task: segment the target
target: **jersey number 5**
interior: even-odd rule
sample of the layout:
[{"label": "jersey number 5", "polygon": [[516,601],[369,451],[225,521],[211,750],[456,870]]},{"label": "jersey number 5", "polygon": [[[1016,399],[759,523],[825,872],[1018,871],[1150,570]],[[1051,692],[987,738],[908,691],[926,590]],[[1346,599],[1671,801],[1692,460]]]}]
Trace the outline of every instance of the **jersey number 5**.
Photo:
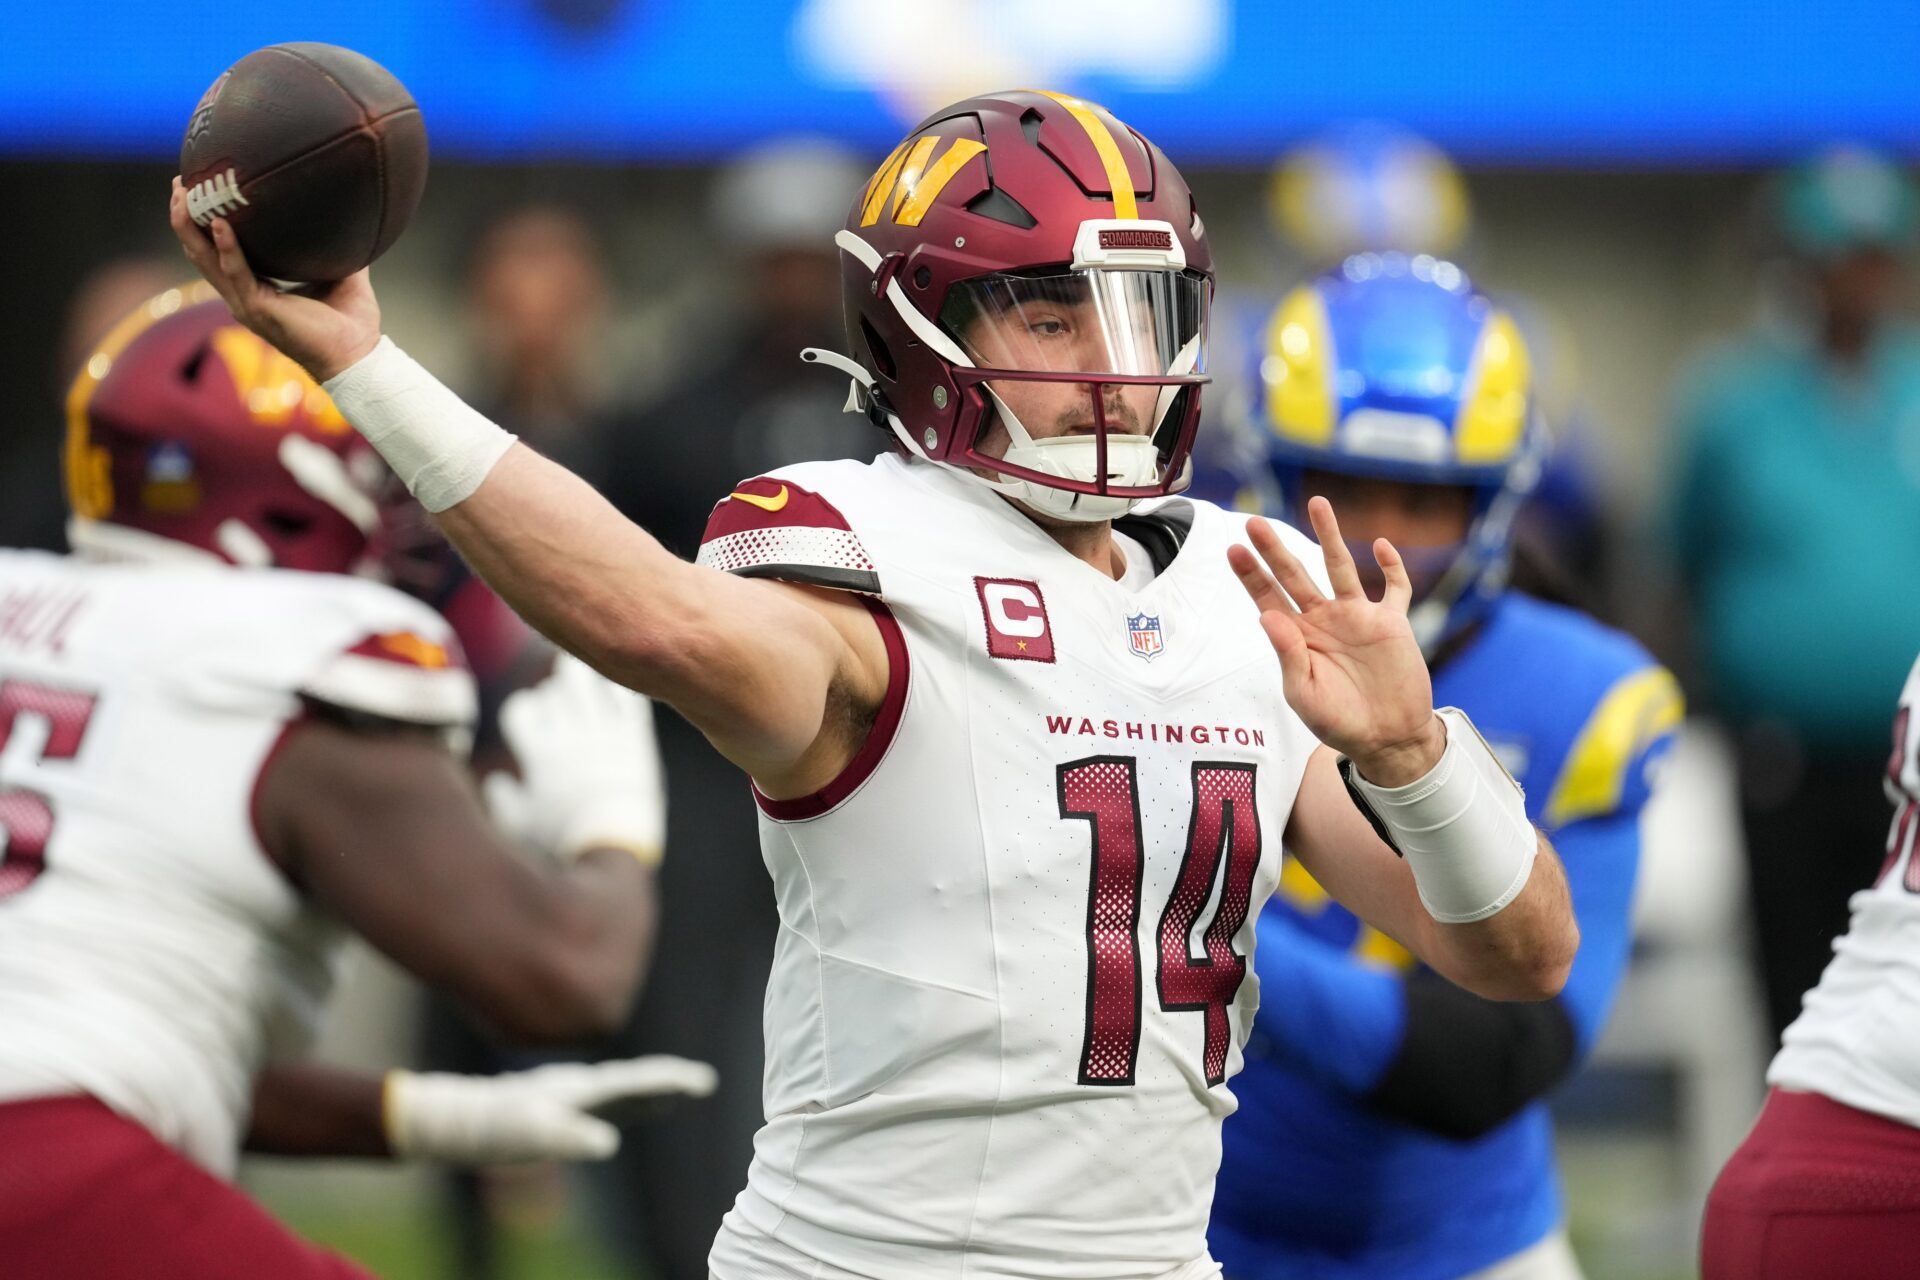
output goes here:
[{"label": "jersey number 5", "polygon": [[[1160,1007],[1169,1012],[1196,1011],[1203,1015],[1202,1065],[1209,1085],[1223,1082],[1230,1031],[1227,1010],[1245,975],[1246,958],[1233,950],[1232,939],[1246,921],[1262,844],[1255,803],[1255,766],[1247,764],[1197,762],[1192,767],[1192,809],[1184,859],[1157,928],[1156,985]],[[1088,906],[1088,964],[1086,1028],[1078,1078],[1083,1085],[1132,1085],[1142,1024],[1140,917],[1144,857],[1136,760],[1132,757],[1092,757],[1058,766],[1057,779],[1061,816],[1089,822],[1093,843],[1093,873]],[[1219,883],[1218,905],[1204,932],[1204,956],[1194,958],[1191,935]]]},{"label": "jersey number 5", "polygon": [[[27,718],[44,722],[47,734],[37,756],[42,761],[75,758],[97,701],[94,695],[17,680],[0,681],[0,765],[7,763],[9,742]],[[23,889],[45,869],[45,852],[54,824],[53,810],[44,795],[28,789],[0,785],[0,901]]]}]

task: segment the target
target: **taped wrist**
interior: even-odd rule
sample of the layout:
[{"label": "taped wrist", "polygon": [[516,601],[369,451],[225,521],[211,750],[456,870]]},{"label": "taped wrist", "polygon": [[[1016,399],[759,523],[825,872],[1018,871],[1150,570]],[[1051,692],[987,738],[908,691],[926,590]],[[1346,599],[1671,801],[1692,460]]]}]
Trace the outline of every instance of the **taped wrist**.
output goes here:
[{"label": "taped wrist", "polygon": [[1537,836],[1526,815],[1524,795],[1466,715],[1453,707],[1437,711],[1448,731],[1448,742],[1439,762],[1425,776],[1401,787],[1383,788],[1369,783],[1344,761],[1341,770],[1356,801],[1386,839],[1409,862],[1422,903],[1437,922],[1452,924],[1472,923],[1494,915],[1514,899],[1525,886],[1537,851]]},{"label": "taped wrist", "polygon": [[416,1137],[407,1126],[408,1092],[418,1077],[412,1072],[396,1069],[388,1071],[383,1079],[382,1092],[382,1126],[389,1150],[395,1159],[406,1159],[414,1156]]},{"label": "taped wrist", "polygon": [[322,385],[344,417],[378,451],[416,499],[432,514],[441,512],[470,497],[517,438],[465,403],[384,335],[376,347],[363,358]]}]

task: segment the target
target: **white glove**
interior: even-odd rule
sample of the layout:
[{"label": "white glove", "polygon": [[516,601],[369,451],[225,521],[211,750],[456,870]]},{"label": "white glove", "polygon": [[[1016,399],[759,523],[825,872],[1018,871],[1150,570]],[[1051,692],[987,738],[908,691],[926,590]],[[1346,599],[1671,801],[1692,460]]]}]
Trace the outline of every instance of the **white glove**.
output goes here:
[{"label": "white glove", "polygon": [[623,847],[650,865],[658,862],[664,837],[666,800],[649,699],[602,677],[573,656],[561,652],[546,680],[508,695],[501,710],[502,733],[519,766],[520,778],[500,771],[486,777],[483,790],[495,821],[517,838],[553,856],[568,860],[594,847]]},{"label": "white glove", "polygon": [[395,1157],[461,1164],[484,1164],[531,1160],[599,1160],[617,1152],[621,1137],[616,1126],[590,1112],[624,1100],[683,1095],[699,1097],[713,1093],[718,1076],[709,1064],[672,1056],[657,1055],[598,1063],[559,1063],[493,1077],[393,1071],[385,1077],[383,1126]]}]

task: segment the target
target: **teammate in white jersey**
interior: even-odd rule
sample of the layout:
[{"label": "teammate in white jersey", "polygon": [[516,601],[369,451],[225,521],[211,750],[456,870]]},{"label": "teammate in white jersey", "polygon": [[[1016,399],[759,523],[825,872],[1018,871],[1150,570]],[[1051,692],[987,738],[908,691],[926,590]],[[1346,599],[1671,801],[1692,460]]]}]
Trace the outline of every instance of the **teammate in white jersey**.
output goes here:
[{"label": "teammate in white jersey", "polygon": [[381,468],[305,372],[241,327],[203,286],[198,303],[173,290],[137,310],[92,356],[69,398],[73,557],[0,550],[0,1274],[15,1280],[148,1276],[224,1280],[364,1274],[288,1234],[225,1180],[240,1150],[464,1160],[605,1156],[618,1135],[586,1109],[621,1097],[710,1088],[708,1069],[672,1058],[545,1068],[513,1077],[367,1076],[297,1062],[351,929],[518,1039],[565,1042],[619,1026],[648,951],[661,806],[650,792],[646,704],[571,662],[509,704],[503,720],[525,775],[517,795],[552,864],[532,864],[486,818],[454,749],[474,713],[474,686],[442,617],[393,589],[348,574],[366,559],[379,518],[366,484]]},{"label": "teammate in white jersey", "polygon": [[1920,663],[1916,661],[1898,702],[1885,781],[1885,791],[1895,810],[1877,883],[1852,896],[1850,928],[1834,944],[1834,956],[1788,1029],[1766,1076],[1772,1089],[1752,1132],[1724,1168],[1709,1197],[1703,1232],[1702,1272],[1705,1280],[1825,1280],[1829,1277],[1888,1277],[1914,1275],[1914,1239],[1920,1220],[1920,851]]},{"label": "teammate in white jersey", "polygon": [[[1325,504],[1315,508],[1327,574],[1308,574],[1304,538],[1182,499],[1132,511],[1179,489],[1198,416],[1211,262],[1192,195],[1164,155],[1097,105],[1024,90],[972,99],[932,115],[881,165],[840,232],[851,357],[808,352],[853,377],[851,403],[890,433],[893,452],[874,463],[803,466],[746,482],[718,506],[698,566],[678,561],[563,469],[518,446],[380,336],[377,301],[363,273],[314,298],[282,295],[254,278],[224,220],[199,231],[176,192],[172,221],[185,251],[251,326],[315,372],[480,572],[528,619],[610,676],[672,702],[752,777],[783,923],[766,1005],[768,1115],[747,1184],[709,1259],[716,1277],[1196,1277],[1215,1273],[1203,1240],[1222,1118],[1256,991],[1246,974],[1253,914],[1276,880],[1282,840],[1332,893],[1457,983],[1494,998],[1542,998],[1561,983],[1577,941],[1557,861],[1525,819],[1518,791],[1462,716],[1438,717],[1406,613],[1405,568],[1383,542],[1386,598],[1370,602]],[[1352,802],[1334,753],[1348,756],[1353,786],[1404,860]]]}]

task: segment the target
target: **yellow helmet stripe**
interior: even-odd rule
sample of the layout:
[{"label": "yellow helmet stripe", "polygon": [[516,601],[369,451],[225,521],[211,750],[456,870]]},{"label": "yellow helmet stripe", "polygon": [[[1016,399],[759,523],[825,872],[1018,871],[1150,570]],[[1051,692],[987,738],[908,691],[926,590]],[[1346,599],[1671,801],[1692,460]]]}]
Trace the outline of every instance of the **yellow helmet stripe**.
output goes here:
[{"label": "yellow helmet stripe", "polygon": [[1525,431],[1531,387],[1531,367],[1527,347],[1516,325],[1505,312],[1496,312],[1485,323],[1476,345],[1469,376],[1469,393],[1462,398],[1455,429],[1456,462],[1469,465],[1498,464],[1511,459],[1520,446]]},{"label": "yellow helmet stripe", "polygon": [[1277,436],[1311,447],[1324,447],[1333,443],[1338,413],[1331,385],[1333,342],[1324,301],[1317,290],[1304,285],[1291,292],[1276,310],[1266,331],[1266,352],[1261,369],[1268,423]]},{"label": "yellow helmet stripe", "polygon": [[910,141],[904,141],[888,156],[869,183],[863,199],[861,226],[873,225],[878,219],[880,210],[886,196],[893,188],[895,179],[909,149]]},{"label": "yellow helmet stripe", "polygon": [[1103,165],[1112,191],[1115,217],[1126,220],[1138,220],[1136,193],[1128,168],[1110,129],[1083,100],[1055,92],[1042,90],[1037,92],[1059,103],[1085,130]]},{"label": "yellow helmet stripe", "polygon": [[111,513],[114,499],[108,450],[90,444],[88,417],[92,397],[120,353],[149,326],[189,305],[197,304],[216,296],[210,285],[198,281],[160,293],[121,318],[97,345],[76,376],[66,399],[67,427],[65,466],[69,503],[74,515],[87,519],[103,519]]},{"label": "yellow helmet stripe", "polygon": [[900,225],[917,226],[939,194],[967,163],[987,149],[984,143],[970,139],[956,139],[939,159],[910,185],[904,174],[900,185],[907,198],[897,206],[895,219]]}]

